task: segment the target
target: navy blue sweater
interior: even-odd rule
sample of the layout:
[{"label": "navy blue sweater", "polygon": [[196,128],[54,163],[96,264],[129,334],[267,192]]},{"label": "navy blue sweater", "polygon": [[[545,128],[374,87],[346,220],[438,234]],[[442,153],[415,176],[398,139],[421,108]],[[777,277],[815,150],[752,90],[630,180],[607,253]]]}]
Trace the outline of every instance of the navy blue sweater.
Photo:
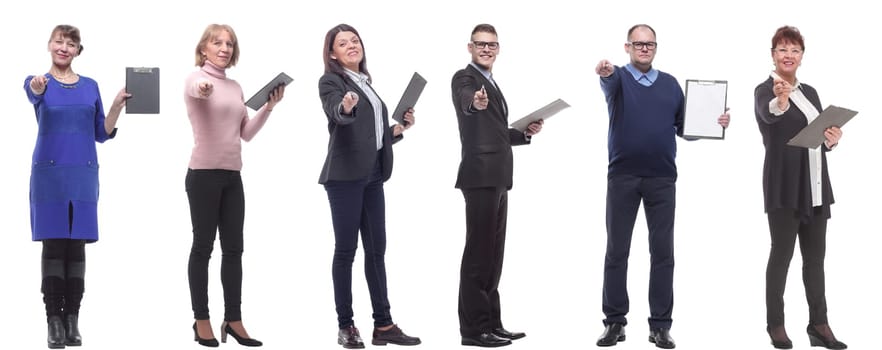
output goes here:
[{"label": "navy blue sweater", "polygon": [[676,143],[675,136],[682,135],[684,108],[684,94],[677,80],[669,74],[660,71],[655,82],[649,87],[640,85],[624,67],[616,67],[615,72],[607,78],[601,78],[600,82],[608,104],[609,120],[608,148],[609,154],[608,176],[619,175],[630,175],[646,177],[677,177],[676,161]]}]

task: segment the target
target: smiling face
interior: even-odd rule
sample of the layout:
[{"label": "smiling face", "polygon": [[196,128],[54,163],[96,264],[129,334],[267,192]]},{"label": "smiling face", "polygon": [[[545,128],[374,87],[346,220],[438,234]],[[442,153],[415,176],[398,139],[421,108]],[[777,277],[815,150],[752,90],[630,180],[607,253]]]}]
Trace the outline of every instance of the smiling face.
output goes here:
[{"label": "smiling face", "polygon": [[489,71],[492,71],[492,67],[499,52],[499,45],[497,35],[489,32],[477,32],[471,35],[471,41],[468,45],[468,49],[472,57],[472,61],[477,65]]},{"label": "smiling face", "polygon": [[628,41],[625,45],[625,51],[630,55],[630,62],[634,67],[643,72],[647,72],[651,68],[657,47],[655,35],[651,29],[641,26],[634,29],[629,36]]},{"label": "smiling face", "polygon": [[359,66],[362,61],[364,56],[361,41],[357,34],[350,31],[341,31],[335,35],[333,42],[333,47],[330,58],[338,61],[341,66],[355,72],[359,72]]},{"label": "smiling face", "polygon": [[801,61],[803,56],[803,48],[801,45],[788,41],[782,41],[775,46],[772,50],[772,56],[774,63],[776,73],[780,76],[786,78],[791,78],[795,77],[797,69],[801,65]]},{"label": "smiling face", "polygon": [[230,64],[235,52],[235,42],[231,34],[226,30],[218,30],[204,45],[201,50],[201,54],[205,57],[205,59],[214,65],[221,68],[227,68]]},{"label": "smiling face", "polygon": [[65,37],[61,31],[56,31],[52,36],[52,37],[48,44],[47,50],[50,52],[52,59],[54,65],[60,68],[65,68],[70,66],[74,58],[78,56],[80,49],[80,43],[69,37]]}]

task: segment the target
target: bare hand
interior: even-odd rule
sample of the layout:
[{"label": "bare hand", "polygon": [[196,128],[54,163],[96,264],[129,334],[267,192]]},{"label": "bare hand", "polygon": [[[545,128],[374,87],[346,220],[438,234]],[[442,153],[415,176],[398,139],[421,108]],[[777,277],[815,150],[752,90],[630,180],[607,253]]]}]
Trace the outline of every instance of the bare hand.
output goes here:
[{"label": "bare hand", "polygon": [[44,93],[48,81],[46,77],[42,75],[36,75],[30,80],[29,86],[32,92],[37,95],[40,95]]},{"label": "bare hand", "polygon": [[483,84],[480,89],[475,92],[472,104],[473,108],[477,110],[484,110],[488,107],[489,101],[486,91]]},{"label": "bare hand", "polygon": [[782,79],[774,79],[773,86],[773,91],[775,95],[778,99],[778,103],[779,109],[784,110],[789,104],[789,96],[792,91],[792,85],[788,82]]},{"label": "bare hand", "polygon": [[280,85],[273,90],[270,94],[269,99],[266,103],[266,107],[268,110],[272,110],[276,104],[282,100],[284,96],[285,85]]},{"label": "bare hand", "polygon": [[532,136],[539,133],[541,130],[544,123],[544,119],[541,119],[528,125],[527,130],[526,128],[525,132],[527,136]]},{"label": "bare hand", "polygon": [[608,77],[613,74],[614,70],[614,66],[607,60],[603,58],[597,65],[595,69],[596,73],[600,76],[605,78]]},{"label": "bare hand", "polygon": [[114,108],[120,109],[125,106],[126,102],[127,99],[132,96],[131,94],[127,93],[125,88],[121,88],[115,97],[111,106],[112,110]]},{"label": "bare hand", "polygon": [[199,94],[202,98],[207,98],[212,94],[213,90],[213,85],[211,82],[207,81],[203,81],[198,84]]},{"label": "bare hand", "polygon": [[351,114],[353,108],[355,107],[359,100],[359,95],[352,91],[348,91],[343,97],[342,103],[343,107],[343,114]]},{"label": "bare hand", "polygon": [[728,127],[729,126],[730,120],[729,108],[727,107],[722,115],[718,118],[718,122],[724,129]]},{"label": "bare hand", "polygon": [[393,126],[393,136],[397,136],[401,134],[406,130],[413,126],[415,122],[414,113],[414,109],[410,108],[405,113],[403,117],[404,123],[402,124],[397,124]]},{"label": "bare hand", "polygon": [[842,132],[839,127],[834,126],[825,130],[824,137],[825,135],[825,142],[828,148],[831,148],[837,144],[841,138]]}]

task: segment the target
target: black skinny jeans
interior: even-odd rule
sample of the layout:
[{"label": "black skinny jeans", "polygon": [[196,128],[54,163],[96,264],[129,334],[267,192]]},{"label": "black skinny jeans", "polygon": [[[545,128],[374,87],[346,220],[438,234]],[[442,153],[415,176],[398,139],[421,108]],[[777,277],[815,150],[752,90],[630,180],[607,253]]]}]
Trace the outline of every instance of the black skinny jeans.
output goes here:
[{"label": "black skinny jeans", "polygon": [[209,261],[213,248],[216,235],[220,238],[222,252],[221,273],[225,308],[224,321],[241,321],[241,304],[243,233],[245,203],[243,185],[239,171],[216,169],[188,169],[186,180],[186,189],[188,197],[193,231],[193,241],[189,258],[188,275],[192,307],[195,319],[202,320],[209,319],[208,296],[208,273]]}]

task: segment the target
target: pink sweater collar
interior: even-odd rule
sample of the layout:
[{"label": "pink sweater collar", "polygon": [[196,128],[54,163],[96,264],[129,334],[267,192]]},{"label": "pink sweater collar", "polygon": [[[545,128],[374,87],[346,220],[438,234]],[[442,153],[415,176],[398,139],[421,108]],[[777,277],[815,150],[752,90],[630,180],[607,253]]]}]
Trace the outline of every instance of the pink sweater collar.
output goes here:
[{"label": "pink sweater collar", "polygon": [[206,60],[201,68],[205,72],[213,76],[221,79],[225,79],[226,77],[225,73],[225,69],[219,67],[211,63],[210,61]]}]

